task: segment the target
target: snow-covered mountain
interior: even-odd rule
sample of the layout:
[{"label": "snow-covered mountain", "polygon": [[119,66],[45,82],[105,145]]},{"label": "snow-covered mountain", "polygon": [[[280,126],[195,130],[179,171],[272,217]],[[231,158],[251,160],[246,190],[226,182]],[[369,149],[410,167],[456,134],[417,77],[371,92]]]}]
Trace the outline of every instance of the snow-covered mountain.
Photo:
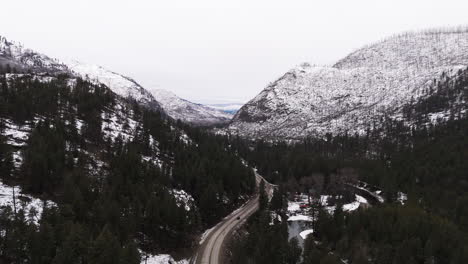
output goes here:
[{"label": "snow-covered mountain", "polygon": [[274,82],[269,85],[258,95],[239,110],[229,127],[229,131],[252,137],[299,138],[311,135],[323,135],[327,133],[362,133],[371,126],[377,126],[383,116],[402,120],[402,109],[406,104],[428,96],[437,89],[436,84],[442,78],[453,78],[460,69],[465,69],[468,65],[468,29],[457,29],[455,30],[434,30],[416,33],[408,33],[388,38],[375,44],[364,47],[352,53],[332,66],[315,66],[305,63],[291,70]]},{"label": "snow-covered mountain", "polygon": [[26,70],[45,72],[49,73],[52,72],[67,72],[68,70],[67,66],[58,60],[57,59],[53,59],[43,54],[38,53],[30,49],[25,48],[22,44],[9,41],[4,37],[0,36],[0,66],[5,67],[9,67],[14,68],[19,71],[28,71]]},{"label": "snow-covered mountain", "polygon": [[153,94],[147,90],[134,80],[128,77],[96,65],[85,64],[75,60],[62,60],[54,59],[29,49],[24,48],[22,44],[9,41],[5,38],[0,36],[0,66],[13,68],[20,72],[27,72],[32,71],[36,73],[46,74],[57,73],[67,73],[71,75],[91,80],[95,83],[100,83],[109,87],[113,92],[125,98],[133,98],[138,102],[153,109],[163,109],[168,115],[174,119],[179,119],[190,124],[201,125],[206,125],[223,124],[229,122],[233,115],[225,112],[184,100],[169,92],[161,90],[157,90]]},{"label": "snow-covered mountain", "polygon": [[134,80],[128,77],[96,65],[85,64],[75,60],[70,60],[65,63],[71,71],[76,74],[85,79],[89,79],[107,86],[115,93],[126,98],[132,98],[145,105],[155,108],[160,108],[160,105],[151,93]]},{"label": "snow-covered mountain", "polygon": [[157,89],[151,91],[158,102],[159,102],[166,113],[170,116],[175,119],[179,119],[184,122],[195,125],[205,125],[224,124],[229,122],[233,116],[233,115],[220,110],[209,107],[199,104],[193,103],[189,101],[183,99],[177,96],[173,93],[166,90]]},{"label": "snow-covered mountain", "polygon": [[144,105],[148,106],[154,109],[160,109],[159,103],[154,99],[153,95],[143,88],[142,86],[132,79],[123,75],[111,71],[99,66],[86,64],[73,60],[68,61],[55,59],[34,51],[30,49],[24,48],[22,44],[10,41],[5,38],[0,36],[0,64],[4,67],[9,67],[14,68],[18,71],[41,73],[67,73],[73,76],[85,78],[97,83],[101,83],[109,87],[115,93],[125,98],[132,98]]}]

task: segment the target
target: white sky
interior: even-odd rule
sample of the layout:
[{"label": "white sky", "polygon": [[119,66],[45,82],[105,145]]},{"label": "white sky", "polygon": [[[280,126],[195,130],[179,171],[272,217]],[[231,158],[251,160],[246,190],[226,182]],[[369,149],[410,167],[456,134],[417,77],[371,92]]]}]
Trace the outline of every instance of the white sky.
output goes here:
[{"label": "white sky", "polygon": [[82,0],[78,1],[52,0],[15,0],[1,2],[0,33],[9,39],[22,42],[25,46],[58,58],[73,58],[89,63],[101,65],[112,70],[134,78],[147,89],[160,88],[169,90],[184,98],[198,102],[247,101],[260,92],[269,82],[273,81],[291,68],[305,61],[315,64],[331,64],[362,45],[373,42],[398,32],[432,27],[468,25],[468,1],[464,0],[306,0],[277,1],[273,0],[164,0],[135,0],[129,1],[107,0]]}]

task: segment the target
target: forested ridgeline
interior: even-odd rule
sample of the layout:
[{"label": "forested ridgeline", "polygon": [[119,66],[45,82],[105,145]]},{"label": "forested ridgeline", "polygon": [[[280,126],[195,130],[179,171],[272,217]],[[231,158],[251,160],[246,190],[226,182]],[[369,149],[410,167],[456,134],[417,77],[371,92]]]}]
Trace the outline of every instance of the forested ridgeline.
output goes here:
[{"label": "forested ridgeline", "polygon": [[[0,74],[0,173],[3,184],[20,185],[23,191],[53,202],[57,205],[44,207],[41,219],[36,223],[35,218],[22,208],[0,208],[0,263],[140,263],[138,248],[148,252],[165,252],[191,246],[196,234],[222,217],[254,191],[255,178],[253,172],[242,164],[239,158],[225,148],[227,140],[167,119],[162,114],[140,106],[131,100],[119,98],[104,85],[99,85],[65,75],[55,76],[24,74]],[[15,134],[28,134],[25,142],[15,138]],[[180,189],[193,198],[178,195]]]}]

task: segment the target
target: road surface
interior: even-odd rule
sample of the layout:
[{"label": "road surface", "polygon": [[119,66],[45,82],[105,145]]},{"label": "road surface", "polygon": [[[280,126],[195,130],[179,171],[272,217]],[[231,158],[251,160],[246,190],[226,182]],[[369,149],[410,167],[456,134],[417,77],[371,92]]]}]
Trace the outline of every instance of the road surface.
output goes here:
[{"label": "road surface", "polygon": [[[221,257],[223,253],[223,246],[226,239],[234,230],[240,226],[259,208],[258,194],[251,198],[248,202],[225,218],[213,228],[211,229],[198,250],[195,256],[191,259],[190,263],[195,264],[221,264]],[[271,198],[273,192],[274,186],[265,181],[265,188],[268,195]],[[263,178],[256,173],[256,178],[257,186]]]}]

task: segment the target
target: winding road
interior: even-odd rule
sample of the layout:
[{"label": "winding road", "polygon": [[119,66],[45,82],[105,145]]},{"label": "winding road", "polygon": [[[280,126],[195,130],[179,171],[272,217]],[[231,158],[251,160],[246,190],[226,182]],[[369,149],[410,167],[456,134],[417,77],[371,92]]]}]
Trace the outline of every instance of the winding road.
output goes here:
[{"label": "winding road", "polygon": [[[223,253],[223,249],[224,243],[229,235],[237,228],[243,224],[259,207],[259,196],[257,194],[248,201],[248,202],[225,218],[209,231],[194,257],[190,261],[191,264],[220,264]],[[263,179],[265,182],[265,188],[270,200],[273,193],[274,185],[269,183],[256,173],[256,179],[257,187]]]}]

